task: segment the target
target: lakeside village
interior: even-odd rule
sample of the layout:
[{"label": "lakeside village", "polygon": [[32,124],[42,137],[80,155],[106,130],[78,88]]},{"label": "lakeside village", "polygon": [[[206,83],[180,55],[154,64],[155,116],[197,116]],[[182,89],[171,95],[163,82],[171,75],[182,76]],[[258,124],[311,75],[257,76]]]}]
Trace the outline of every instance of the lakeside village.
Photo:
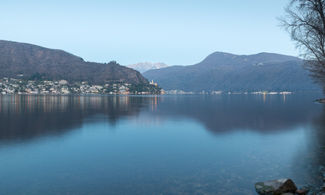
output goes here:
[{"label": "lakeside village", "polygon": [[224,94],[245,94],[268,95],[274,95],[278,94],[285,95],[291,94],[293,93],[288,91],[276,92],[261,91],[253,92],[231,92],[215,91],[209,92],[203,91],[198,93],[192,92],[187,92],[180,90],[173,90],[165,91],[158,86],[158,84],[152,81],[148,84],[137,85],[126,83],[112,83],[101,85],[92,85],[87,82],[77,82],[70,84],[67,80],[51,81],[47,80],[41,81],[28,80],[9,78],[2,78],[0,81],[0,94],[4,95],[9,94],[18,94],[41,95],[58,95],[81,94],[97,94],[120,95],[160,95],[167,94],[176,95],[207,94],[213,95]]},{"label": "lakeside village", "polygon": [[81,94],[98,94],[121,95],[151,95],[162,94],[165,92],[160,88],[159,88],[157,83],[151,82],[148,84],[138,84],[138,85],[126,83],[109,83],[102,85],[93,85],[86,82],[78,82],[70,83],[66,80],[52,81],[46,80],[42,81],[36,80],[28,80],[9,78],[2,78],[0,81],[0,94],[4,95],[9,94],[18,94],[41,95],[58,95]]}]

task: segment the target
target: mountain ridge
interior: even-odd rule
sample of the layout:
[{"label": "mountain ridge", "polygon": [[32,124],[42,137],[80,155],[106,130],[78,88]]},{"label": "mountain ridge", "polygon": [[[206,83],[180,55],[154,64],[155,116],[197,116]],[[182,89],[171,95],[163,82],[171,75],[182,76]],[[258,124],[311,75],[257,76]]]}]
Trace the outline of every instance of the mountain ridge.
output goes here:
[{"label": "mountain ridge", "polygon": [[102,84],[106,82],[128,82],[134,84],[148,84],[148,80],[143,77],[140,73],[132,69],[120,65],[114,61],[107,63],[86,62],[80,57],[59,49],[52,49],[32,44],[12,41],[0,40],[0,77],[7,77],[16,78],[20,75],[23,75],[23,78],[28,79],[32,77],[36,74],[41,75],[46,79],[55,80],[65,79],[71,81],[88,81],[95,84]]},{"label": "mountain ridge", "polygon": [[164,68],[169,66],[164,63],[158,62],[159,63],[147,62],[141,62],[139,63],[127,65],[127,67],[131,68],[140,72],[141,73],[145,72],[149,70],[155,69],[159,69]]},{"label": "mountain ridge", "polygon": [[205,91],[262,91],[266,90],[271,91],[307,91],[320,90],[320,88],[309,76],[309,72],[302,67],[304,61],[297,57],[273,53],[264,52],[251,55],[238,55],[221,52],[214,52],[206,57],[200,62],[196,64],[187,66],[172,66],[156,70],[152,70],[148,71],[143,74],[147,79],[156,81],[160,86],[166,90],[179,90],[196,92]]}]

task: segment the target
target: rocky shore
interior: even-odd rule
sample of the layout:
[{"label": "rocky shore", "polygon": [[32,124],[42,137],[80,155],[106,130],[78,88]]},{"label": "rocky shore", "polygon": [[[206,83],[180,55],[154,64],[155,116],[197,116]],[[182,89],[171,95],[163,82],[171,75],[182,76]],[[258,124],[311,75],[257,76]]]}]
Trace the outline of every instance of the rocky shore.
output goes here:
[{"label": "rocky shore", "polygon": [[[299,188],[297,188],[296,184],[290,179],[282,179],[267,181],[261,182],[257,182],[255,185],[256,192],[261,195],[325,195],[325,173],[324,171],[323,178],[323,182],[324,182],[323,186],[318,187],[312,186],[303,186]],[[325,170],[324,166],[323,169]]]},{"label": "rocky shore", "polygon": [[325,102],[325,98],[323,98],[315,100],[315,102],[321,103],[324,104]]}]

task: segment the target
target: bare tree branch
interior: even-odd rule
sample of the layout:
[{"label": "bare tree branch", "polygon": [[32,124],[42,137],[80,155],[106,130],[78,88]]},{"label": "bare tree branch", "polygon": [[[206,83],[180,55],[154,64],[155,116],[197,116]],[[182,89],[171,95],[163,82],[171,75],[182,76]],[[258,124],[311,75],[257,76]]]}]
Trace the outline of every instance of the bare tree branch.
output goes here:
[{"label": "bare tree branch", "polygon": [[319,82],[325,87],[325,9],[325,0],[291,0],[289,4],[285,10],[286,16],[280,19],[282,25],[290,34],[292,40],[296,43],[296,47],[300,49],[302,55],[306,61],[305,66],[312,74],[316,79]]}]

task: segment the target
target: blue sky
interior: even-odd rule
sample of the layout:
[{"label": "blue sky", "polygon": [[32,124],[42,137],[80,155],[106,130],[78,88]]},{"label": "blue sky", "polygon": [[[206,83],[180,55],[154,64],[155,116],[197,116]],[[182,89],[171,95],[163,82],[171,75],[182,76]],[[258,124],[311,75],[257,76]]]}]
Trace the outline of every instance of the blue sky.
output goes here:
[{"label": "blue sky", "polygon": [[262,52],[272,52],[293,55],[299,55],[286,32],[280,28],[277,18],[284,15],[283,9],[289,1],[285,0],[160,0],[150,1],[140,0],[136,1],[126,0],[111,1],[97,0],[82,1],[72,0],[41,1],[37,0],[1,0],[0,13],[0,39],[31,43],[51,48],[62,49],[79,56],[88,61],[105,62],[115,60],[124,65],[145,61],[164,62],[170,65],[187,65],[197,63],[209,54],[215,51],[221,51],[239,54],[250,54]]}]

